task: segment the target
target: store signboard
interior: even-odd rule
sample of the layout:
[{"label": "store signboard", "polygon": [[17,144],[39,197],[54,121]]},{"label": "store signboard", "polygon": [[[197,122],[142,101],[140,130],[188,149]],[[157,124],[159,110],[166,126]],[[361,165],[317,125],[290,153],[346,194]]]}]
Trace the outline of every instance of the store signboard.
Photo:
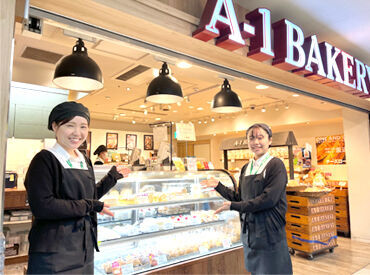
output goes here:
[{"label": "store signboard", "polygon": [[326,42],[319,43],[316,35],[305,37],[301,28],[288,20],[283,19],[272,24],[270,10],[260,7],[244,16],[249,22],[242,22],[238,24],[232,0],[208,0],[202,15],[198,29],[193,32],[192,36],[203,41],[208,41],[215,38],[215,45],[233,51],[246,45],[245,39],[249,39],[249,51],[247,56],[256,60],[261,61],[272,59],[272,65],[326,85],[330,86],[363,98],[369,98],[370,84],[370,66]]},{"label": "store signboard", "polygon": [[344,137],[343,135],[333,135],[331,136],[323,136],[315,138],[316,143],[317,157],[317,165],[333,165],[346,164]]},{"label": "store signboard", "polygon": [[190,122],[188,123],[176,123],[176,129],[177,137],[176,135],[177,140],[182,141],[196,141],[194,124]]}]

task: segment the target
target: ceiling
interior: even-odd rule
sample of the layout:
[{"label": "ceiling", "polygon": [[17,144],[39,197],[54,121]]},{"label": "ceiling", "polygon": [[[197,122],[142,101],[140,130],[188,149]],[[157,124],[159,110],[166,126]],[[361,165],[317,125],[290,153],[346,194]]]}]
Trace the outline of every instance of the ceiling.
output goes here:
[{"label": "ceiling", "polygon": [[[37,35],[27,32],[22,32],[21,25],[16,23],[13,80],[15,81],[54,87],[52,80],[55,64],[51,60],[56,57],[70,54],[77,38],[65,34],[72,31],[76,37],[86,37],[85,42],[89,56],[97,62],[103,72],[104,82],[104,88],[89,94],[78,101],[89,107],[93,119],[141,123],[147,124],[162,121],[186,121],[207,120],[212,118],[219,119],[223,116],[210,111],[210,104],[214,95],[219,91],[224,77],[218,73],[205,68],[194,66],[188,69],[183,69],[176,66],[179,61],[172,58],[146,51],[120,41],[115,41],[48,20],[44,20],[43,35]],[[253,109],[282,109],[291,104],[306,106],[319,110],[331,111],[342,107],[301,95],[296,97],[289,92],[271,87],[263,90],[255,89],[259,83],[243,79],[230,79],[231,89],[240,96],[243,106],[243,112]],[[145,102],[147,86],[154,77],[154,73],[161,67],[162,61],[167,61],[170,67],[172,75],[178,80],[186,97],[180,106],[176,104],[169,105],[161,105]],[[146,66],[147,70],[125,81],[116,78],[138,66]],[[27,48],[28,57],[23,57]],[[46,51],[51,53],[39,52],[38,50]]]}]

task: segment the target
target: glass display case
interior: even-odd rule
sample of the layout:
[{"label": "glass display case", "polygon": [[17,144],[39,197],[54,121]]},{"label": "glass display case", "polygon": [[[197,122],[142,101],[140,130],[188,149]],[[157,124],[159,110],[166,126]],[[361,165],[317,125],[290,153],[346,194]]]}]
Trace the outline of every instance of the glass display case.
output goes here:
[{"label": "glass display case", "polygon": [[[148,171],[133,172],[126,178],[120,180],[102,199],[115,214],[114,218],[103,215],[98,215],[98,240],[100,252],[95,253],[95,274],[108,274],[112,273],[125,274],[140,273],[207,255],[241,246],[240,237],[240,224],[238,212],[232,211],[226,211],[219,214],[214,214],[214,210],[221,206],[224,200],[214,189],[202,189],[200,185],[201,180],[213,177],[232,189],[235,185],[234,179],[224,170],[208,170],[191,172],[162,171],[158,172]],[[97,181],[109,171],[107,167],[94,167]]]}]

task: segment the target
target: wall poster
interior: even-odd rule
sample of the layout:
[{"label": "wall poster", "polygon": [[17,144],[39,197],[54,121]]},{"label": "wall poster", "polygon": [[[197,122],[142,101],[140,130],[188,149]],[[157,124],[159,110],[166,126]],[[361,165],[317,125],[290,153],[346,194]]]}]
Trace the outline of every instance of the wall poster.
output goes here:
[{"label": "wall poster", "polygon": [[344,137],[343,135],[334,135],[330,136],[316,137],[315,139],[316,143],[317,157],[317,165],[335,165],[346,164]]}]

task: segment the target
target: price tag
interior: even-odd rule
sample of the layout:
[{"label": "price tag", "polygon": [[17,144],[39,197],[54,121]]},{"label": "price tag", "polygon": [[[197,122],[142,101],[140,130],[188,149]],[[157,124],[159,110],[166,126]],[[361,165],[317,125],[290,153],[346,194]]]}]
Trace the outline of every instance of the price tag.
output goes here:
[{"label": "price tag", "polygon": [[167,259],[166,255],[162,254],[164,255],[161,255],[157,257],[158,265],[166,264],[168,260]]},{"label": "price tag", "polygon": [[199,248],[199,252],[202,254],[208,253],[209,252],[208,248],[204,246],[200,246]]},{"label": "price tag", "polygon": [[131,263],[129,264],[123,265],[121,266],[122,274],[129,274],[134,272],[133,264]]},{"label": "price tag", "polygon": [[230,248],[231,246],[231,240],[229,239],[224,239],[222,242],[224,248]]}]

